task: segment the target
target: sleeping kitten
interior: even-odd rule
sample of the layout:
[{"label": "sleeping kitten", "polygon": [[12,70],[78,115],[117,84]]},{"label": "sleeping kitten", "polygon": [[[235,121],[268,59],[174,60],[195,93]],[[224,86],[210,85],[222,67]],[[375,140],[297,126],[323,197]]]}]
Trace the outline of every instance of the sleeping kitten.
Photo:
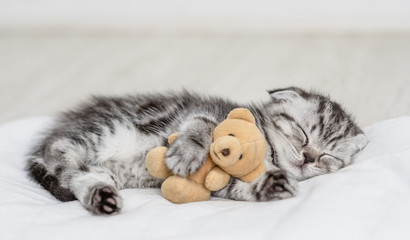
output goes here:
[{"label": "sleeping kitten", "polygon": [[222,121],[234,107],[248,107],[256,117],[257,125],[267,140],[267,152],[266,156],[267,172],[252,183],[244,183],[233,177],[227,187],[212,194],[216,196],[238,200],[255,201],[266,201],[293,197],[297,191],[297,181],[335,171],[351,163],[352,157],[366,145],[367,141],[363,133],[350,117],[338,104],[323,96],[293,87],[270,91],[271,100],[262,104],[252,104],[244,106],[220,98],[202,97],[185,92],[179,94],[126,96],[121,98],[117,97],[95,97],[88,103],[75,110],[62,114],[33,150],[28,160],[28,170],[31,176],[58,199],[63,201],[78,200],[93,214],[112,214],[120,211],[123,203],[118,191],[125,188],[137,188],[160,187],[162,181],[150,176],[144,165],[145,155],[152,148],[161,145],[167,145],[167,137],[177,131],[180,135],[167,153],[166,163],[175,174],[185,176],[198,170],[206,158],[212,139],[212,131],[217,124]]}]

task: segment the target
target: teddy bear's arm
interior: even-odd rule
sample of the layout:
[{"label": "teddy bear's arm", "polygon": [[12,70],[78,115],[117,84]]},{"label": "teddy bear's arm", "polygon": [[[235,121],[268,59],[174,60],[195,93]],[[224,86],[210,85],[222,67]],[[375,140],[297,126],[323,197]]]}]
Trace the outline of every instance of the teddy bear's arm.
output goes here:
[{"label": "teddy bear's arm", "polygon": [[205,179],[205,187],[210,190],[212,191],[216,191],[220,190],[225,187],[228,183],[230,179],[231,176],[218,167],[215,167],[208,173]]},{"label": "teddy bear's arm", "polygon": [[264,163],[261,163],[257,168],[248,174],[239,179],[245,182],[251,182],[260,176],[265,172],[266,172],[266,167]]},{"label": "teddy bear's arm", "polygon": [[[164,179],[165,179],[172,175],[171,171],[167,166],[165,161],[168,148],[164,146],[161,146],[154,148],[149,151],[146,156],[145,163],[147,169],[151,175],[157,178]],[[168,139],[168,144],[173,144],[177,138],[179,134],[175,133],[171,135],[170,135]]]},{"label": "teddy bear's arm", "polygon": [[147,153],[145,163],[147,169],[151,175],[157,178],[164,179],[165,179],[173,174],[171,172],[166,165],[165,161],[167,148],[163,146],[158,147],[154,148]]}]

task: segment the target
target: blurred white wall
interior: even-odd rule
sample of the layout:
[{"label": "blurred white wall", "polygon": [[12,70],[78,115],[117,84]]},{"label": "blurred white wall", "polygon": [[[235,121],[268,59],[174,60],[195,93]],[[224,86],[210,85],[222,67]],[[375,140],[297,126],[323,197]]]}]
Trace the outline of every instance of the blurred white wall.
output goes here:
[{"label": "blurred white wall", "polygon": [[114,94],[154,92],[186,88],[197,92],[222,96],[241,102],[258,101],[267,99],[266,89],[295,85],[307,88],[313,88],[330,95],[354,114],[361,125],[367,125],[381,120],[410,114],[410,0],[288,0],[284,1],[254,0],[210,0],[204,1],[180,0],[0,0],[0,123],[23,117],[54,114],[72,107],[92,94]]},{"label": "blurred white wall", "polygon": [[270,0],[209,0],[203,1],[181,0],[34,0],[0,0],[0,26],[4,27],[17,26],[47,26],[92,28],[137,29],[145,28],[146,29],[164,31],[189,29],[194,30],[202,29],[219,30],[245,30],[249,31],[268,30],[297,31],[302,30],[313,31],[410,31],[410,0],[346,0],[342,1],[320,0],[288,0],[284,1]]}]

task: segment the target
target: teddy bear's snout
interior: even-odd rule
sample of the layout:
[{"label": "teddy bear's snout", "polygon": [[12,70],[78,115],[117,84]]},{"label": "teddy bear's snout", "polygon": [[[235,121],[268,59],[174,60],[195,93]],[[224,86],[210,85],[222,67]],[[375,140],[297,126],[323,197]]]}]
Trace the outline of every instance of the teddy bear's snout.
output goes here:
[{"label": "teddy bear's snout", "polygon": [[241,145],[239,141],[234,137],[229,136],[225,136],[217,139],[212,144],[210,153],[215,163],[216,163],[220,166],[224,167],[228,167],[232,165],[238,161],[241,155]]}]

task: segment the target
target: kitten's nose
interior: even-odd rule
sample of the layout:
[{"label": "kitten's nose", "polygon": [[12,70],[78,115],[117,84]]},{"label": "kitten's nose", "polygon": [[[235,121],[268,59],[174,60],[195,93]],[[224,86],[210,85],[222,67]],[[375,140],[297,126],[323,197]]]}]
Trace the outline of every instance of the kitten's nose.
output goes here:
[{"label": "kitten's nose", "polygon": [[304,160],[304,164],[312,163],[315,162],[315,158],[312,157],[309,153],[305,152],[306,153],[303,153],[305,159]]}]

